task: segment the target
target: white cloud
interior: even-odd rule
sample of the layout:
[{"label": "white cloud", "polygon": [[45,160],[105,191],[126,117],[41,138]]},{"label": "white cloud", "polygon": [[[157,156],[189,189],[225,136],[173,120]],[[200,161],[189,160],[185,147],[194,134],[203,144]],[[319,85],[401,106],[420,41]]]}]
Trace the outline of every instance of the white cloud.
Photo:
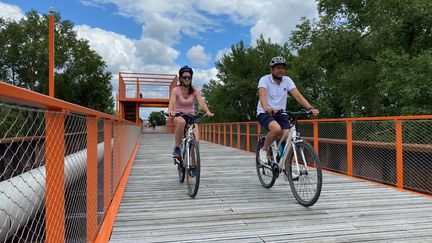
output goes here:
[{"label": "white cloud", "polygon": [[199,69],[194,69],[193,82],[193,86],[198,87],[196,88],[202,89],[203,85],[207,83],[212,79],[216,79],[217,70],[214,66],[213,68],[203,70]]},{"label": "white cloud", "polygon": [[194,66],[203,67],[209,66],[208,65],[211,60],[211,56],[205,53],[204,48],[203,46],[199,45],[194,45],[196,46],[192,46],[187,52],[187,56],[191,62]]},{"label": "white cloud", "polygon": [[0,2],[0,18],[5,18],[3,19],[17,21],[24,17],[23,11],[17,6],[4,3]]},{"label": "white cloud", "polygon": [[232,50],[231,51],[231,47],[226,47],[226,48],[219,50],[216,55],[215,61],[219,61],[224,55],[229,54],[230,54]]}]

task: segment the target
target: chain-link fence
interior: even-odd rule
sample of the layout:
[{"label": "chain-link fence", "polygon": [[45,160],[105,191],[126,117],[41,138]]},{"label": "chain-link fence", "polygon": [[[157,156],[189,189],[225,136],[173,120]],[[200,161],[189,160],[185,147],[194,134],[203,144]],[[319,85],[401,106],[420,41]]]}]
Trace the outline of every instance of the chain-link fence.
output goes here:
[{"label": "chain-link fence", "polygon": [[62,110],[54,111],[12,103],[0,102],[0,242],[81,242],[94,240],[102,223],[106,212],[141,133],[141,127],[117,119],[108,115],[101,117],[95,115]]},{"label": "chain-link fence", "polygon": [[[394,118],[376,118],[309,120],[299,121],[297,128],[303,139],[311,143],[318,152],[323,168],[332,171],[410,190],[432,195],[432,116],[423,116],[411,117],[407,116]],[[235,123],[207,124],[200,124],[200,133],[203,140],[249,151],[255,151],[255,145],[262,128],[255,122],[233,122]]]}]

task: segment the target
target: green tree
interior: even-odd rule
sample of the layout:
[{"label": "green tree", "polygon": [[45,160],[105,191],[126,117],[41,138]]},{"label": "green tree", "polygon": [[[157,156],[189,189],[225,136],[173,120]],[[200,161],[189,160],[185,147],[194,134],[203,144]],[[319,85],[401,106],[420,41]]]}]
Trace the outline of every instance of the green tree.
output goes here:
[{"label": "green tree", "polygon": [[217,115],[210,120],[214,122],[225,121],[248,121],[256,119],[256,108],[258,100],[257,86],[260,77],[270,72],[269,62],[273,56],[281,55],[287,58],[292,58],[287,47],[272,43],[270,40],[266,41],[262,36],[257,41],[255,47],[246,47],[242,41],[231,47],[231,52],[223,56],[216,64],[216,68],[218,69],[217,80],[212,80],[203,86],[202,93],[209,105],[211,111]]},{"label": "green tree", "polygon": [[148,120],[151,124],[155,124],[159,126],[160,125],[166,125],[166,119],[164,115],[163,111],[158,112],[156,111],[150,113]]},{"label": "green tree", "polygon": [[[112,87],[110,83],[111,73],[106,71],[106,64],[96,52],[90,49],[88,41],[82,39],[78,39],[71,21],[61,19],[59,14],[55,14],[56,29],[55,34],[55,96],[60,99],[104,112],[113,113],[113,99],[111,93]],[[0,73],[0,79],[14,85],[47,94],[48,92],[48,15],[41,16],[35,11],[26,12],[26,17],[17,22],[1,20],[0,25]]]},{"label": "green tree", "polygon": [[320,80],[321,86],[320,93],[323,97],[320,101],[326,115],[335,117],[342,116],[373,116],[415,114],[430,114],[430,102],[425,102],[430,95],[431,79],[426,77],[431,73],[430,62],[432,47],[431,37],[432,33],[432,2],[419,0],[402,1],[392,0],[318,0],[318,7],[320,20],[313,22],[304,18],[293,33],[290,42],[290,47],[299,54],[293,67],[300,80]]}]

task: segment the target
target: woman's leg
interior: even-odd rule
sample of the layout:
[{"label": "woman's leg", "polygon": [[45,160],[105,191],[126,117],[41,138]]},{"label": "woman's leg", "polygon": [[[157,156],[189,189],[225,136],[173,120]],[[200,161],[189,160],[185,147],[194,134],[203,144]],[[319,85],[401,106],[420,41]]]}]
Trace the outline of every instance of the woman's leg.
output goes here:
[{"label": "woman's leg", "polygon": [[176,117],[174,117],[175,135],[175,146],[178,147],[180,146],[186,122],[184,118],[180,116]]},{"label": "woman's leg", "polygon": [[199,132],[198,124],[195,124],[194,133],[195,137],[195,141],[198,142],[199,142],[200,139]]}]

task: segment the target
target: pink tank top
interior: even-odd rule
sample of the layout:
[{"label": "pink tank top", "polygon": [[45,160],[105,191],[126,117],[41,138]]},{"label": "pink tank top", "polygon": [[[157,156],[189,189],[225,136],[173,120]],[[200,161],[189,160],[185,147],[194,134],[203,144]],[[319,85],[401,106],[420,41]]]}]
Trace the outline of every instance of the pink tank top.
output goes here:
[{"label": "pink tank top", "polygon": [[175,112],[182,112],[186,114],[195,114],[195,104],[196,98],[195,94],[195,90],[194,88],[194,93],[186,98],[184,98],[182,94],[181,89],[179,86],[172,88],[176,95],[176,100],[174,104],[174,108],[173,108]]}]

